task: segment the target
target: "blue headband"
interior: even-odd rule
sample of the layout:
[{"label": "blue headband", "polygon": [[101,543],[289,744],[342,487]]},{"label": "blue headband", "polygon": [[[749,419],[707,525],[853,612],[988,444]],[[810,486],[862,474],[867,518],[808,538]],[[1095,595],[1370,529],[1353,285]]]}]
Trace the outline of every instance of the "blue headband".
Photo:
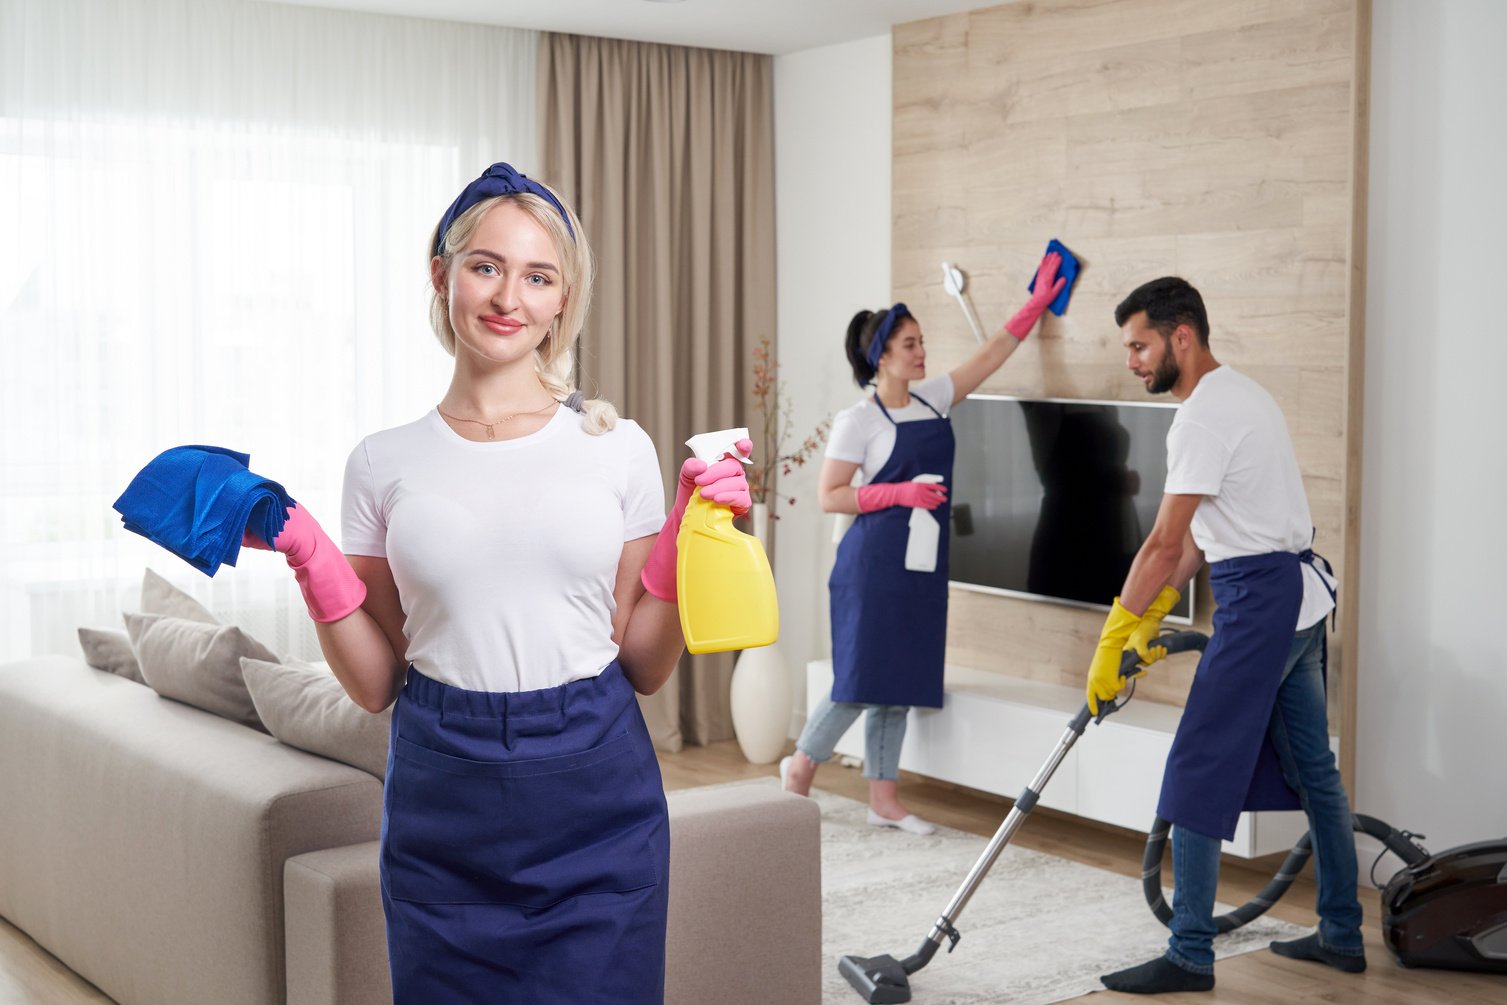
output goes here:
[{"label": "blue headband", "polygon": [[497,196],[513,194],[533,194],[550,203],[559,213],[573,241],[575,236],[568,214],[559,199],[543,185],[529,179],[504,161],[492,165],[478,178],[469,184],[449,207],[442,218],[436,234],[433,252],[436,256],[441,254],[446,234],[458,216],[481,201]]},{"label": "blue headband", "polygon": [[898,323],[903,318],[912,316],[905,303],[896,303],[886,312],[875,333],[866,353],[866,360],[876,372],[887,343]]}]

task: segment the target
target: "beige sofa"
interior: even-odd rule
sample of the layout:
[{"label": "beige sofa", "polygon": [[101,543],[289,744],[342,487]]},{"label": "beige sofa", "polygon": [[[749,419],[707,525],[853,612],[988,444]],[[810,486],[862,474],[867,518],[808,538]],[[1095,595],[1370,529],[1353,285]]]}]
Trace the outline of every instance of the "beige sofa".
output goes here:
[{"label": "beige sofa", "polygon": [[[121,1005],[362,1005],[391,1001],[376,867],[382,782],[365,771],[284,745],[265,733],[163,697],[143,684],[92,668],[78,658],[43,657],[0,666],[0,914]],[[817,1003],[821,999],[819,821],[816,805],[764,784],[670,793],[672,852],[666,1000],[673,1003]]]}]

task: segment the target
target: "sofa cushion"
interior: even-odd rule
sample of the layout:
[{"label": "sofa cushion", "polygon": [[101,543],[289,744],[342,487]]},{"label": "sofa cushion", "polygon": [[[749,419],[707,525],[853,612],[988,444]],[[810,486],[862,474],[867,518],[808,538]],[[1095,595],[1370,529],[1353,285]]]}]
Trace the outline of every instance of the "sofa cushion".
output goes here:
[{"label": "sofa cushion", "polygon": [[[667,927],[665,1005],[760,1001],[792,1005],[821,1005],[824,964],[822,950],[820,810],[815,801],[782,791],[773,779],[667,792],[671,839],[669,899]],[[728,992],[728,975],[756,975],[757,989],[745,987],[746,994]]]},{"label": "sofa cushion", "polygon": [[141,592],[141,607],[143,613],[176,617],[211,624],[220,624],[219,620],[207,609],[191,596],[149,568],[145,571]]},{"label": "sofa cushion", "polygon": [[85,660],[89,666],[115,674],[138,683],[145,683],[129,637],[125,631],[79,628],[78,635]]},{"label": "sofa cushion", "polygon": [[147,684],[163,697],[174,699],[265,732],[241,673],[240,660],[243,656],[275,662],[276,656],[238,627],[212,624],[166,616],[126,613],[125,618],[132,645]]},{"label": "sofa cushion", "polygon": [[329,669],[291,660],[282,664],[243,656],[239,663],[256,711],[268,730],[281,742],[367,771],[379,778],[385,777],[392,709],[373,715],[352,701]]},{"label": "sofa cushion", "polygon": [[[146,683],[129,636],[125,631],[80,627],[78,631],[80,643],[86,662],[92,667],[112,673],[138,683]],[[152,570],[146,569],[143,580],[140,605],[143,613],[176,617],[209,624],[219,624],[218,620],[195,599]]]},{"label": "sofa cushion", "polygon": [[285,936],[287,967],[287,1005],[393,1005],[384,915],[379,878],[379,843],[375,841],[310,852],[287,860],[284,869]]}]

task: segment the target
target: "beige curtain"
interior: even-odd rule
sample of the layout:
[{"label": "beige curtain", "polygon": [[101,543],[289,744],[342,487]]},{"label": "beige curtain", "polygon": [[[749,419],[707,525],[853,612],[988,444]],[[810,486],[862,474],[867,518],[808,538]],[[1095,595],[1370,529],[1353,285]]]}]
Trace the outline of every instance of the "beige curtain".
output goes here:
[{"label": "beige curtain", "polygon": [[[769,56],[545,33],[539,53],[543,178],[573,200],[599,262],[595,298],[581,341],[582,389],[608,399],[647,430],[656,443],[668,491],[686,453],[683,441],[693,433],[753,423],[748,398],[752,347],[762,334],[774,338],[774,248],[772,70]],[[728,695],[733,655],[687,656],[662,692],[642,702],[657,746],[668,750],[732,737]]]}]

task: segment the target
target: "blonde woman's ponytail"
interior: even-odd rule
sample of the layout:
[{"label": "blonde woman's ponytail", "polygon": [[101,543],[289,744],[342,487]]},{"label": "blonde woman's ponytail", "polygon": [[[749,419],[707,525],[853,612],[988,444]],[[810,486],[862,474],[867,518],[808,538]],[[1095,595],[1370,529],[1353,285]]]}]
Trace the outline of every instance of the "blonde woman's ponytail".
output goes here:
[{"label": "blonde woman's ponytail", "polygon": [[[615,428],[619,413],[610,401],[603,399],[585,399],[572,383],[573,362],[571,352],[567,351],[551,354],[536,352],[536,369],[545,388],[556,400],[566,403],[574,395],[578,396],[581,407],[574,409],[584,414],[583,430],[591,435],[600,435]],[[545,346],[550,345],[550,340],[546,340]]]}]

